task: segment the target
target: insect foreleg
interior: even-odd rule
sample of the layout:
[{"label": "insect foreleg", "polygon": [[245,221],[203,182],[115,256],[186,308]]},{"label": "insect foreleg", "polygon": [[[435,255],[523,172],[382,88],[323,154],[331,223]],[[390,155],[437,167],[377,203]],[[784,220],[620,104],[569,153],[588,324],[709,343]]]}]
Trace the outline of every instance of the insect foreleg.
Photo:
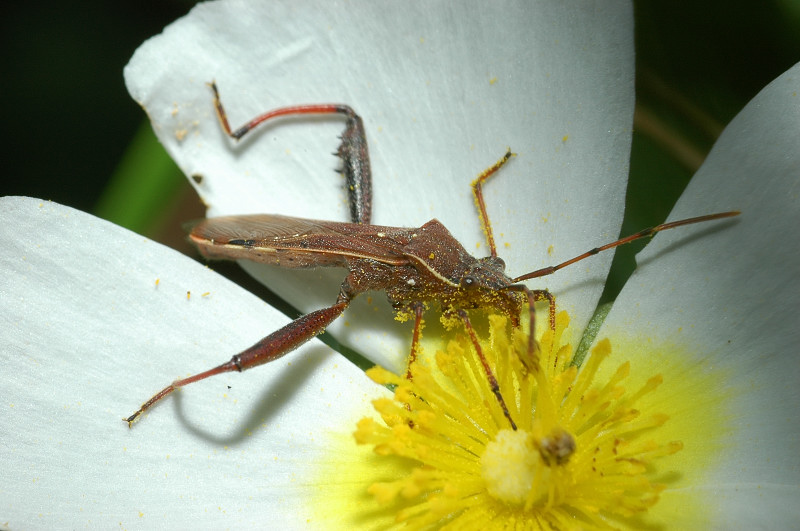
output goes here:
[{"label": "insect foreleg", "polygon": [[478,212],[480,221],[490,249],[490,254],[493,258],[497,256],[497,252],[490,221],[488,216],[482,191],[482,186],[485,181],[499,170],[510,158],[513,155],[509,149],[504,156],[493,165],[482,172],[471,184],[473,191],[474,198]]},{"label": "insect foreleg", "polygon": [[416,361],[419,350],[419,343],[421,336],[421,332],[423,325],[424,304],[418,301],[411,304],[415,314],[415,319],[410,353],[407,362],[407,369],[406,378],[410,381],[412,378],[411,366]]},{"label": "insect foreleg", "polygon": [[544,300],[548,301],[548,323],[552,331],[555,330],[555,298],[548,290],[531,290],[522,284],[516,284],[505,288],[511,291],[517,291],[525,294],[527,298],[529,314],[529,327],[527,359],[521,359],[522,362],[529,371],[538,371],[539,363],[538,359],[540,348],[535,336],[535,303]]},{"label": "insect foreleg", "polygon": [[517,427],[511,416],[507,406],[500,391],[499,385],[483,353],[474,330],[465,310],[458,310],[458,313],[463,322],[472,342],[488,380],[491,390],[497,399],[505,417],[507,418],[513,430],[517,431]]}]

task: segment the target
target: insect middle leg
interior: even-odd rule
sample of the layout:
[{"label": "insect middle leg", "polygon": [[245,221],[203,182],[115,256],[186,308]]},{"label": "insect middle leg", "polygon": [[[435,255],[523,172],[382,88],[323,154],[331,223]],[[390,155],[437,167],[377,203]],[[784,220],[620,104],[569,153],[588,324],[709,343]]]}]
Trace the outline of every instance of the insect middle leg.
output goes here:
[{"label": "insect middle leg", "polygon": [[372,203],[371,170],[367,142],[362,119],[350,106],[342,104],[317,104],[282,107],[259,115],[235,130],[231,128],[216,85],[213,81],[209,84],[214,94],[214,104],[219,121],[224,131],[231,137],[238,140],[265,121],[282,116],[312,114],[340,114],[346,117],[346,127],[341,136],[341,143],[336,154],[342,159],[343,166],[341,172],[345,177],[352,223],[370,224]]}]

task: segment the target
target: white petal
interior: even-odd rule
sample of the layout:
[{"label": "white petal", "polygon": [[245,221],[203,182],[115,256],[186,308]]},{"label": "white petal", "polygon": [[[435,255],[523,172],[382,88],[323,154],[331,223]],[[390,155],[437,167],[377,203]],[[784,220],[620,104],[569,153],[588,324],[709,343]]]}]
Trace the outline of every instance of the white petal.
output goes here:
[{"label": "white petal", "polygon": [[320,442],[330,430],[347,434],[371,397],[382,391],[348,362],[315,340],[286,358],[244,374],[224,374],[187,387],[168,398],[129,430],[121,419],[174,378],[215,366],[288,320],[272,308],[203,267],[167,248],[86,214],[48,202],[23,198],[0,199],[0,300],[3,323],[0,348],[3,372],[3,411],[0,415],[0,511],[4,525],[12,529],[93,528],[254,528],[269,522],[277,528],[302,528],[310,514],[309,498],[336,488],[336,478],[326,478],[326,485],[312,485],[315,462],[327,458]]},{"label": "white petal", "polygon": [[[712,392],[726,396],[731,434],[724,434],[725,449],[705,488],[712,489],[718,528],[745,528],[768,521],[777,528],[771,505],[782,504],[781,518],[789,518],[795,525],[800,515],[796,501],[800,482],[800,423],[797,419],[797,406],[800,401],[800,366],[797,349],[800,342],[800,245],[796,234],[800,221],[800,93],[800,63],[765,88],[728,126],[670,216],[671,220],[736,208],[743,213],[736,220],[703,224],[662,233],[636,258],[640,266],[622,291],[598,337],[636,335],[696,353],[696,370],[723,380],[724,388]],[[675,360],[665,359],[649,360],[655,365],[669,365]]]},{"label": "white petal", "polygon": [[[533,3],[520,0],[501,2],[351,2],[347,3],[223,2],[202,4],[137,50],[125,72],[129,91],[146,109],[163,144],[187,175],[203,175],[202,184],[196,186],[212,215],[263,212],[345,221],[348,217],[342,182],[331,170],[339,164],[332,155],[343,125],[339,119],[285,120],[268,127],[237,146],[223,135],[215,119],[207,81],[217,80],[234,128],[269,108],[300,103],[339,102],[351,104],[365,119],[374,175],[374,224],[415,227],[437,216],[469,250],[487,253],[468,184],[475,175],[498,159],[509,145],[518,155],[485,190],[499,249],[513,277],[572,256],[616,237],[622,218],[633,108],[632,10],[628,1],[604,2],[602,8],[551,1]],[[410,332],[393,322],[391,312],[383,301],[378,312],[362,297],[330,331],[371,358],[399,370],[408,351]],[[551,289],[576,317],[575,325],[582,327],[599,297],[611,258],[608,254],[534,284]],[[259,270],[270,287],[305,311],[334,303],[343,272]]]}]

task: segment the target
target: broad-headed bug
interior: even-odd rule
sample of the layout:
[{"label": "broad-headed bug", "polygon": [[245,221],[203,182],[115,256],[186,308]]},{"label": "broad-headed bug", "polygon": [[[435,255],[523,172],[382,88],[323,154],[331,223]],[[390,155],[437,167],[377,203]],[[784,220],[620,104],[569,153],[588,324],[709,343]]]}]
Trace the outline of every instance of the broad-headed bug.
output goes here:
[{"label": "broad-headed bug", "polygon": [[467,313],[469,309],[490,308],[506,313],[514,326],[519,326],[523,306],[528,305],[530,320],[528,359],[523,361],[530,368],[538,350],[534,334],[534,302],[545,299],[549,302],[551,326],[554,326],[555,298],[545,290],[530,290],[522,281],[552,274],[560,269],[605,250],[679,226],[739,215],[734,211],[707,215],[659,225],[588,251],[569,260],[516,277],[506,276],[504,262],[498,256],[483,197],[482,185],[513,156],[510,151],[472,182],[473,193],[491,256],[477,259],[471,256],[440,222],[434,219],[417,228],[403,228],[371,225],[371,177],[367,142],[361,118],[349,106],[340,104],[319,104],[279,108],[260,115],[236,130],[231,130],[215,84],[211,82],[218,119],[226,133],[237,140],[265,121],[278,116],[337,113],[345,117],[346,125],[337,154],[342,160],[349,198],[351,223],[305,219],[268,214],[208,218],[194,226],[189,237],[204,257],[215,259],[246,259],[287,268],[346,267],[348,272],[336,301],[332,306],[303,315],[217,367],[174,382],[156,394],[125,420],[130,425],[146,410],[176,389],[220,373],[245,370],[280,358],[320,333],[345,310],[355,296],[370,290],[384,290],[395,311],[412,313],[415,317],[409,363],[416,357],[423,313],[426,305],[437,305],[443,313],[461,318],[481,359],[493,390],[511,426],[515,428],[491,370],[482,354]]}]

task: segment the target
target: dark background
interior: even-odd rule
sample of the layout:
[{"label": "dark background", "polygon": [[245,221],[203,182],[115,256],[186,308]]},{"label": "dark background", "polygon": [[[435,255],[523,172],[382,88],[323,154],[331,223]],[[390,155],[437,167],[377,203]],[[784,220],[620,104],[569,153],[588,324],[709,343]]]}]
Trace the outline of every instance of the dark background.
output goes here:
[{"label": "dark background", "polygon": [[[138,45],[190,9],[194,2],[179,0],[132,2],[90,0],[75,4],[62,1],[4,2],[0,10],[2,65],[2,195],[26,195],[47,199],[98,214],[162,242],[181,248],[180,221],[202,216],[203,212],[196,197],[166,155],[159,152],[141,109],[129,97],[123,83],[122,69]],[[637,109],[625,224],[623,234],[662,222],[724,125],[764,86],[800,60],[800,2],[791,0],[743,1],[648,0],[635,2],[637,69]],[[167,182],[139,204],[124,197],[118,184],[107,187],[113,176],[124,181],[131,171],[140,172],[132,178]],[[614,259],[617,272],[607,288],[606,298],[612,298],[633,265],[633,253],[640,247],[632,245]],[[151,167],[129,166],[143,152],[153,161]]]},{"label": "dark background", "polygon": [[130,99],[123,82],[122,70],[137,47],[149,37],[158,33],[171,21],[187,12],[194,3],[175,0],[139,2],[91,0],[77,3],[46,0],[34,2],[4,2],[0,10],[0,42],[3,110],[2,114],[3,178],[2,195],[25,195],[48,199],[87,211],[92,212],[108,180],[115,170],[144,117],[142,110]]}]

